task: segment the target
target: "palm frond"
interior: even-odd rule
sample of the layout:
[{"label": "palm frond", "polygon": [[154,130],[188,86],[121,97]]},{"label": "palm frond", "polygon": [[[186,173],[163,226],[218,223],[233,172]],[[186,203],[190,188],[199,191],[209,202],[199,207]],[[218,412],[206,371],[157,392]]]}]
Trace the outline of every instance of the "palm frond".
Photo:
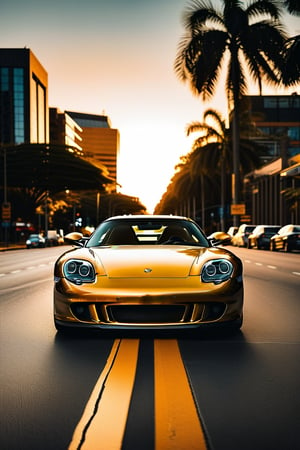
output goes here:
[{"label": "palm frond", "polygon": [[204,27],[207,27],[207,24],[215,25],[219,26],[224,29],[224,24],[222,14],[216,10],[214,6],[211,1],[194,0],[187,6],[184,12],[183,16],[183,20],[185,27],[193,33],[196,30],[200,30]]},{"label": "palm frond", "polygon": [[250,19],[258,17],[265,16],[269,17],[274,20],[279,20],[282,14],[283,10],[282,6],[282,2],[274,1],[259,0],[252,3],[247,7],[246,11]]}]

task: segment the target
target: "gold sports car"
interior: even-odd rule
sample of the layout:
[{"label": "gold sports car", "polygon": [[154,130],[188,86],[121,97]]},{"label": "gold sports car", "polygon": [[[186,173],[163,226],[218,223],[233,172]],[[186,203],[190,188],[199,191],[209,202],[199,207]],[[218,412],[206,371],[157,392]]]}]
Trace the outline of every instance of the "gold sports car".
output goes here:
[{"label": "gold sports car", "polygon": [[215,237],[213,245],[193,220],[177,216],[134,215],[112,217],[102,222],[90,237],[86,238],[80,233],[71,233],[64,238],[72,242],[75,247],[61,255],[56,262],[54,270],[55,281],[54,292],[54,320],[57,330],[61,331],[69,328],[124,329],[184,329],[201,328],[207,325],[219,325],[237,329],[241,327],[243,319],[243,270],[241,260],[228,250],[217,245],[221,243],[221,236]]}]

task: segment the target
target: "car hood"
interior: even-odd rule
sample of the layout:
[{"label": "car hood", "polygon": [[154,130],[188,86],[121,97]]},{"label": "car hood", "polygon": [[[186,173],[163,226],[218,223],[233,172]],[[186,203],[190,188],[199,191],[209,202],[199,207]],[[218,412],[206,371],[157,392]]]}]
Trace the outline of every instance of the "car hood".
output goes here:
[{"label": "car hood", "polygon": [[147,248],[132,246],[116,247],[86,249],[93,258],[98,275],[105,275],[112,278],[145,277],[186,277],[190,275],[198,275],[205,261],[218,257],[226,256],[225,250],[215,248],[199,248],[166,246],[151,248],[148,245]]}]

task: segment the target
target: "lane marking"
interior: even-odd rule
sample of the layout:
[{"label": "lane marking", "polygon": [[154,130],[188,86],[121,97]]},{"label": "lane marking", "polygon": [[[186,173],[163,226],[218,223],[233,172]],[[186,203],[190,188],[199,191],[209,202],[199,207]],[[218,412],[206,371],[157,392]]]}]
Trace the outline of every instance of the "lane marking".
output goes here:
[{"label": "lane marking", "polygon": [[25,283],[19,286],[10,287],[2,289],[0,289],[0,294],[3,294],[19,290],[24,290],[24,289],[32,287],[36,285],[44,283],[49,281],[53,281],[53,277],[49,278],[46,278],[34,281],[28,282],[30,283]]},{"label": "lane marking", "polygon": [[49,265],[53,265],[53,262],[49,262],[47,263],[42,263],[38,265],[33,266],[29,266],[25,268],[20,269],[7,272],[1,273],[0,272],[0,277],[18,273],[23,272],[27,270],[29,270],[45,267]]},{"label": "lane marking", "polygon": [[177,341],[175,340],[154,340],[155,404],[155,450],[180,450],[184,449],[195,450],[208,450],[207,446],[205,436],[197,410],[183,363]]},{"label": "lane marking", "polygon": [[115,340],[106,364],[97,382],[89,399],[83,414],[74,432],[69,448],[69,450],[120,450],[122,446],[122,442],[126,424],[134,383],[138,357],[139,343],[139,339],[123,339],[121,340]]},{"label": "lane marking", "polygon": [[[265,267],[269,268],[270,269],[277,270],[278,268],[278,266],[271,265],[265,264]],[[300,276],[300,272],[292,271],[293,272],[288,272],[288,274],[297,275],[295,276]],[[263,264],[259,262],[253,262],[256,266],[264,266],[264,264]],[[244,263],[250,263],[251,265],[252,261],[253,260],[245,259]]]}]

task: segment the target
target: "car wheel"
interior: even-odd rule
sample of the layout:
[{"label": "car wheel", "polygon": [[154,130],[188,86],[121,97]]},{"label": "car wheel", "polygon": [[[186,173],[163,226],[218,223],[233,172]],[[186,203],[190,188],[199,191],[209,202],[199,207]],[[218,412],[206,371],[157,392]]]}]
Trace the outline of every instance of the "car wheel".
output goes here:
[{"label": "car wheel", "polygon": [[250,249],[252,248],[251,245],[252,244],[248,241],[250,240],[248,240],[247,248]]},{"label": "car wheel", "polygon": [[287,241],[284,243],[284,251],[286,252],[290,252],[290,250],[291,250],[289,245]]}]

